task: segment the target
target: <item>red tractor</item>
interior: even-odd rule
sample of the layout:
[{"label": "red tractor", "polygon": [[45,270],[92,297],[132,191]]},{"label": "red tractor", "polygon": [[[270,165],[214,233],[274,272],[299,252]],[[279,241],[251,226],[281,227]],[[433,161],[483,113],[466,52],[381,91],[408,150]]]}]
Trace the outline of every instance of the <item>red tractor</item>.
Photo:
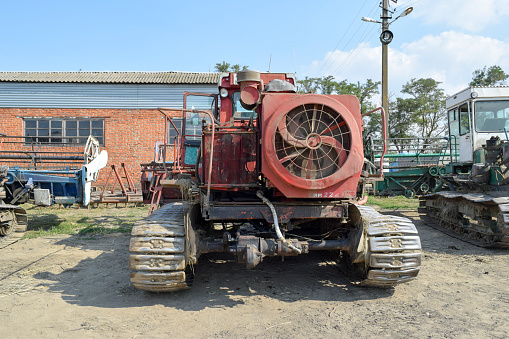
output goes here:
[{"label": "red tractor", "polygon": [[182,114],[181,134],[175,122],[168,118],[165,142],[160,147],[162,161],[144,165],[143,181],[146,194],[151,192],[154,205],[164,204],[133,227],[129,263],[132,283],[137,288],[155,292],[174,291],[189,288],[194,274],[194,268],[201,254],[212,252],[229,252],[249,268],[255,267],[267,256],[296,256],[315,250],[329,251],[356,268],[362,285],[377,286],[391,286],[414,279],[418,274],[421,262],[420,239],[412,222],[402,217],[382,215],[370,207],[362,206],[365,183],[372,179],[364,167],[361,112],[358,99],[351,95],[296,94],[294,75],[284,74],[263,74],[249,70],[236,73],[226,73],[221,76],[218,95],[186,94]]}]

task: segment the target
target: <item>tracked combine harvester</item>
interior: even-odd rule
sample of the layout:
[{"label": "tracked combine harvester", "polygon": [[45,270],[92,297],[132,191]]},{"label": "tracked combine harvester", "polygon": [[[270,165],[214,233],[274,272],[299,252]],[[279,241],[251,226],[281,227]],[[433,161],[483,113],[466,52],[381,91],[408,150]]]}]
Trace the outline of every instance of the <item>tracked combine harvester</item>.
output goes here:
[{"label": "tracked combine harvester", "polygon": [[[96,139],[90,136],[85,147],[85,150],[81,157],[83,163],[80,169],[61,169],[57,170],[27,169],[22,169],[17,166],[11,168],[6,165],[0,165],[0,249],[5,247],[19,240],[24,234],[27,228],[27,219],[26,210],[19,204],[30,203],[40,206],[50,206],[54,204],[71,205],[77,203],[86,207],[90,202],[92,181],[96,181],[100,169],[106,166],[108,158],[106,150],[99,152],[99,144]],[[59,161],[66,160],[62,156]],[[6,155],[2,159],[7,159]]]},{"label": "tracked combine harvester", "polygon": [[421,197],[421,213],[434,219],[433,226],[453,236],[482,247],[492,247],[509,248],[509,87],[504,86],[496,87],[470,87],[448,98],[446,102],[448,113],[449,135],[449,158],[443,170],[439,172],[441,181],[445,182],[449,190]]},{"label": "tracked combine harvester", "polygon": [[[185,94],[181,135],[169,117],[166,124],[176,141],[166,139],[161,147],[164,161],[145,166],[146,172],[142,174],[147,183],[155,180],[157,172],[162,188],[144,191],[153,194],[163,194],[155,201],[165,201],[164,205],[133,227],[129,262],[132,284],[140,289],[156,292],[183,290],[190,286],[200,254],[212,252],[229,252],[248,268],[253,268],[269,256],[297,256],[316,250],[330,251],[360,271],[360,284],[372,286],[390,286],[413,280],[419,272],[421,260],[421,247],[416,228],[409,219],[381,214],[369,207],[361,206],[365,182],[382,177],[372,178],[363,168],[362,122],[358,98],[348,95],[334,95],[296,94],[294,75],[284,74],[261,74],[255,71],[222,74],[219,84],[219,95]],[[167,116],[174,109],[160,109]]]}]

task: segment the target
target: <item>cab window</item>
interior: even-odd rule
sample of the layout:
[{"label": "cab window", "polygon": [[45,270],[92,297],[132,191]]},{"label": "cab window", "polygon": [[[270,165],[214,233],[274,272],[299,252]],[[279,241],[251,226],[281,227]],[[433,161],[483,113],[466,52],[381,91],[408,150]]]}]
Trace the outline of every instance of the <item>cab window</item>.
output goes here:
[{"label": "cab window", "polygon": [[501,132],[505,129],[509,129],[509,101],[505,100],[499,100],[497,101],[477,101],[475,104],[475,114],[476,130],[479,132]]},{"label": "cab window", "polygon": [[185,131],[184,135],[186,140],[201,140],[202,130],[205,125],[210,122],[210,118],[207,114],[201,113],[186,112],[185,127]]},{"label": "cab window", "polygon": [[252,116],[254,120],[255,119],[257,118],[257,113],[252,110],[247,110],[243,107],[242,106],[240,102],[240,91],[238,91],[233,93],[233,106],[234,112],[233,117],[236,119],[250,119]]},{"label": "cab window", "polygon": [[470,132],[469,115],[468,104],[464,104],[459,107],[459,115],[460,131],[460,135],[462,135],[466,134]]},{"label": "cab window", "polygon": [[450,136],[453,137],[458,137],[459,135],[459,124],[458,109],[456,108],[454,109],[449,111],[449,124]]}]

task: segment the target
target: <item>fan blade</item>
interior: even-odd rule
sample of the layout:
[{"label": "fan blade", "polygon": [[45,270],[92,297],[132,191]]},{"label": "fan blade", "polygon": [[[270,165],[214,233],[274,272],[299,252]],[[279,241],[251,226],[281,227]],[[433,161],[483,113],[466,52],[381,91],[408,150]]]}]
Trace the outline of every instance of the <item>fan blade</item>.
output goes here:
[{"label": "fan blade", "polygon": [[311,150],[309,154],[309,156],[307,160],[306,173],[306,179],[311,179],[311,175],[313,170],[313,167],[317,167],[312,165],[314,165],[313,156],[313,150]]},{"label": "fan blade", "polygon": [[335,149],[344,149],[344,148],[341,142],[334,138],[329,136],[320,136],[320,137],[322,144],[324,144],[332,147]]},{"label": "fan blade", "polygon": [[302,150],[294,152],[286,156],[281,159],[280,160],[280,161],[282,164],[299,156],[307,149],[303,148]]},{"label": "fan blade", "polygon": [[317,161],[320,173],[320,178],[326,177],[332,174],[337,171],[338,167],[337,160],[337,156],[332,157],[328,154],[333,150],[329,146],[327,152],[324,150],[325,146],[323,146],[315,150],[317,157]]},{"label": "fan blade", "polygon": [[305,140],[298,139],[289,132],[285,123],[285,119],[282,119],[278,126],[278,130],[283,140],[293,146],[301,148],[307,146]]},{"label": "fan blade", "polygon": [[310,129],[311,127],[311,133],[315,133],[317,126],[317,122],[316,118],[318,106],[316,103],[314,106],[313,104],[313,111],[311,120],[311,124]]},{"label": "fan blade", "polygon": [[[339,160],[338,162],[339,166],[342,166],[346,160],[347,156],[348,156],[346,151],[343,146],[339,141],[334,138],[327,136],[321,136],[321,138],[322,144],[327,145],[333,148],[338,154]],[[329,154],[326,151],[325,154]]]},{"label": "fan blade", "polygon": [[320,135],[329,133],[345,125],[345,123],[344,121],[332,126],[331,126],[325,129],[325,130],[318,134],[320,134]]}]

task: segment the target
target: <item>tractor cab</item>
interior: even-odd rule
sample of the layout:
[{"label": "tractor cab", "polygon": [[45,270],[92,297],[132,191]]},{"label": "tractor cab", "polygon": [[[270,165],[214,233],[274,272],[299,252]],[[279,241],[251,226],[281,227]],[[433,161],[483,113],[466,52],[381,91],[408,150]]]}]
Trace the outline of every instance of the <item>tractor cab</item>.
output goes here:
[{"label": "tractor cab", "polygon": [[[249,107],[243,106],[241,100],[241,87],[237,79],[237,73],[222,73],[218,84],[219,94],[189,93],[184,93],[184,109],[182,122],[181,147],[181,162],[183,167],[195,167],[201,155],[200,146],[202,143],[202,132],[207,126],[211,124],[211,119],[209,115],[199,111],[207,111],[212,112],[215,124],[223,127],[232,135],[256,130],[258,125],[258,102],[260,98],[256,98],[256,103]],[[256,86],[256,93],[270,82],[276,79],[286,82],[294,86],[296,82],[294,74],[270,73],[265,74],[260,74],[260,79],[250,85]]]},{"label": "tractor cab", "polygon": [[195,112],[184,110],[183,114],[181,143],[182,147],[181,153],[182,165],[185,167],[195,167],[201,142],[202,130],[206,125],[211,123],[211,117],[207,114],[198,111],[206,110],[211,111],[213,116],[217,119],[218,111],[218,106],[217,95],[213,94],[197,93],[186,93],[184,95],[184,108],[187,109],[198,110]]},{"label": "tractor cab", "polygon": [[446,100],[446,104],[448,116],[451,158],[452,162],[471,163],[483,162],[482,153],[475,151],[483,148],[492,137],[497,137],[503,140],[509,140],[508,136],[509,124],[509,86],[502,86],[498,87],[470,87],[452,96]]}]

